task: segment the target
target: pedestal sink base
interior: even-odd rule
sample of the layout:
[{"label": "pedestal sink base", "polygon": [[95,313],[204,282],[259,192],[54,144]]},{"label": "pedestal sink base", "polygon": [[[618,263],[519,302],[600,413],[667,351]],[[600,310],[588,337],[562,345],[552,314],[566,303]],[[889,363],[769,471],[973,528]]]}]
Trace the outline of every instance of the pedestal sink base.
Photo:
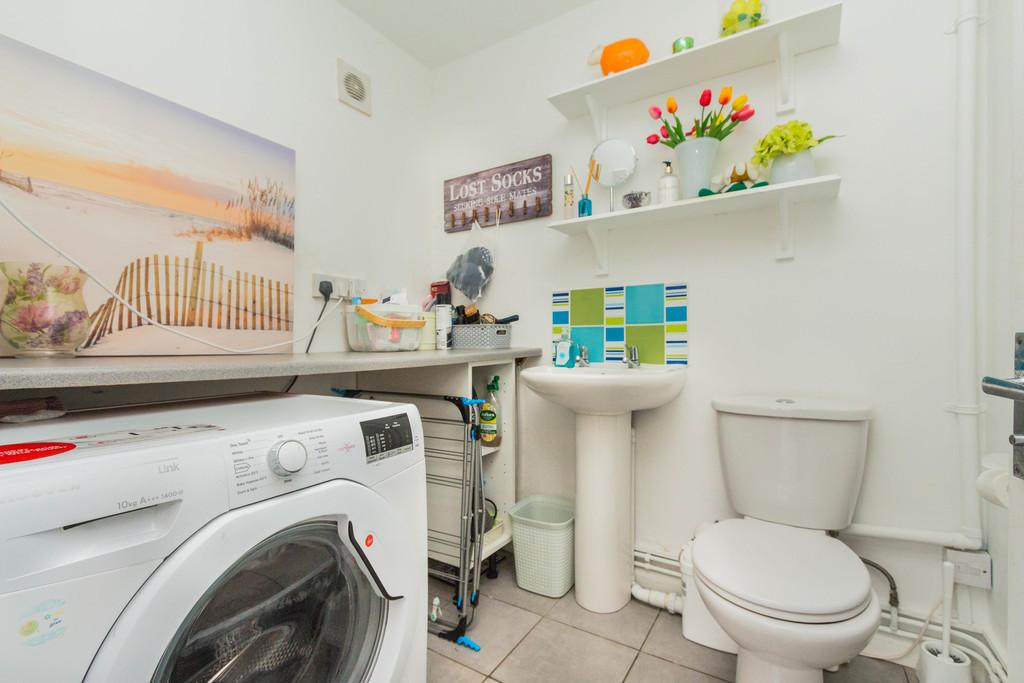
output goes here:
[{"label": "pedestal sink base", "polygon": [[588,367],[566,368],[543,366],[524,369],[520,376],[528,386],[542,396],[576,413],[575,585],[577,602],[585,609],[600,613],[616,612],[630,601],[633,563],[631,453],[631,416],[633,411],[660,407],[676,398],[684,386],[686,376],[684,368],[669,366],[644,366],[630,369],[620,365],[597,365]]},{"label": "pedestal sink base", "polygon": [[592,612],[605,613],[616,612],[627,604],[631,597],[632,563],[631,495],[631,412],[617,415],[600,415],[580,414],[576,415],[575,579],[575,597],[579,605]]}]

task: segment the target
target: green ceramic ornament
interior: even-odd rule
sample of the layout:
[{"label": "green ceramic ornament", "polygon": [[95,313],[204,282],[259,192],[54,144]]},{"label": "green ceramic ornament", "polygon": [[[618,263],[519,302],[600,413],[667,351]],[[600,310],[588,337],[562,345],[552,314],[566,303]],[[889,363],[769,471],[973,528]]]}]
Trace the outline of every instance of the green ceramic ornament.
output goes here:
[{"label": "green ceramic ornament", "polygon": [[678,53],[691,48],[694,46],[694,40],[692,36],[684,36],[678,38],[673,42],[672,47],[673,53]]}]

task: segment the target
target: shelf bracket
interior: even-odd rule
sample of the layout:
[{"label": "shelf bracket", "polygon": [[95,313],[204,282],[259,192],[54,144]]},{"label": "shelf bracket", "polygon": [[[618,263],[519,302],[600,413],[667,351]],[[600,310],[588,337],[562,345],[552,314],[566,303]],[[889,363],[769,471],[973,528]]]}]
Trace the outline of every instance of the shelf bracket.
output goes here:
[{"label": "shelf bracket", "polygon": [[587,226],[586,232],[593,247],[596,266],[596,275],[606,277],[609,273],[609,258],[608,247],[610,230],[606,228]]},{"label": "shelf bracket", "polygon": [[782,31],[778,34],[777,43],[777,81],[778,85],[777,108],[777,114],[785,114],[794,111],[796,107],[795,98],[795,62],[792,44],[787,31]]},{"label": "shelf bracket", "polygon": [[594,129],[595,141],[600,142],[607,138],[607,107],[596,100],[591,93],[585,93],[585,100],[589,111],[592,124]]},{"label": "shelf bracket", "polygon": [[791,219],[791,201],[783,196],[783,198],[779,199],[777,211],[776,242],[775,257],[776,261],[786,261],[795,259],[794,242],[794,237]]}]

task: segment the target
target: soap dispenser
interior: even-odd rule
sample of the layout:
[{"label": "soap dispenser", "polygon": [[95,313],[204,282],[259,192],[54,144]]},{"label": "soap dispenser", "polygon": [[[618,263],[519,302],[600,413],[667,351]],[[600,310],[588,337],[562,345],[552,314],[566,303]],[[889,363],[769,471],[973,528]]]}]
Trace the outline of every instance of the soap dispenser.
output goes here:
[{"label": "soap dispenser", "polygon": [[664,161],[664,173],[659,181],[658,188],[658,203],[674,202],[680,200],[680,188],[679,179],[674,175],[671,161]]},{"label": "soap dispenser", "polygon": [[563,332],[560,340],[556,345],[556,350],[554,364],[557,367],[573,368],[579,355],[578,346],[574,341],[570,340],[568,333]]}]

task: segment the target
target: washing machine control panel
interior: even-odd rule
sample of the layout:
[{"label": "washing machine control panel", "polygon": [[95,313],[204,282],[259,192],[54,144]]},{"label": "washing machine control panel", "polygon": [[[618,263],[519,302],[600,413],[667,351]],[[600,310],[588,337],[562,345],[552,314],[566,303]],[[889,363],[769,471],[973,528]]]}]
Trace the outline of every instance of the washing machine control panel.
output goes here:
[{"label": "washing machine control panel", "polygon": [[362,421],[360,423],[365,449],[365,456],[367,464],[377,462],[412,451],[414,447],[414,435],[408,414],[403,412],[385,417]]},{"label": "washing machine control panel", "polygon": [[415,412],[399,410],[376,411],[372,414],[328,419],[287,429],[269,429],[229,438],[224,454],[230,507],[234,508],[264,500],[333,479],[346,479],[368,483],[387,477],[405,466],[405,460],[415,452],[421,452],[423,437]]}]

